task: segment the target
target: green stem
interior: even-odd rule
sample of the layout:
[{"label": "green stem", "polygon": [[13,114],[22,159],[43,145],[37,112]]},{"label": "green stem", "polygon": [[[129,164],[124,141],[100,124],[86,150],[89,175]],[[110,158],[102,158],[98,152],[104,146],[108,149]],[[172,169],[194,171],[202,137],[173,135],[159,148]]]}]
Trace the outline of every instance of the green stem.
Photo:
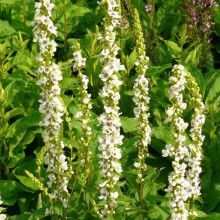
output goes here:
[{"label": "green stem", "polygon": [[123,37],[123,32],[121,27],[120,30],[120,56],[121,64],[124,64],[124,54],[123,54],[124,40],[122,39]]},{"label": "green stem", "polygon": [[[189,206],[189,213],[194,213],[193,212],[194,201],[194,197],[192,197],[191,199],[190,197]],[[195,218],[196,217],[192,214],[189,216],[189,220],[194,220]]]},{"label": "green stem", "polygon": [[24,22],[23,20],[24,26],[27,26],[27,17],[26,4],[26,0],[23,0],[22,4],[23,2],[23,8]]},{"label": "green stem", "polygon": [[[144,171],[145,170],[141,169],[141,173],[142,177],[140,179],[139,195],[139,201],[141,210],[139,214],[139,220],[144,220],[143,209],[144,211],[144,205],[143,190],[143,183],[142,179],[144,175]],[[143,162],[144,161],[140,162],[143,163]]]}]

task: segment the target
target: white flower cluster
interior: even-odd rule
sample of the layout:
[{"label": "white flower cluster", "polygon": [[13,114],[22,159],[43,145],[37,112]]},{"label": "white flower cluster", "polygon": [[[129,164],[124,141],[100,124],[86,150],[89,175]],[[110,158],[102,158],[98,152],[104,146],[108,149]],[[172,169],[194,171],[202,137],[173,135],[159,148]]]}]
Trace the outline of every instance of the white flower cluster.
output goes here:
[{"label": "white flower cluster", "polygon": [[146,159],[148,150],[148,146],[151,140],[151,130],[148,119],[149,117],[148,108],[149,110],[149,103],[150,99],[148,95],[148,89],[149,91],[148,85],[149,83],[147,78],[142,74],[140,74],[135,80],[133,89],[134,87],[135,94],[133,98],[133,100],[136,106],[134,109],[134,112],[135,116],[139,122],[138,133],[140,137],[138,141],[137,140],[136,145],[138,148],[138,162],[133,163],[137,169],[138,167],[138,175],[141,181],[144,181],[143,177],[144,179],[143,173],[146,169],[145,159]]},{"label": "white flower cluster", "polygon": [[[51,0],[43,0],[35,3],[36,10],[33,24],[34,28],[33,30],[34,34],[34,41],[38,43],[40,48],[40,52],[37,58],[39,65],[37,72],[39,79],[37,83],[41,88],[41,97],[39,110],[43,115],[43,119],[39,125],[44,127],[44,140],[47,150],[45,156],[45,162],[47,166],[48,180],[47,184],[53,201],[60,201],[65,208],[67,205],[67,200],[63,193],[68,196],[67,183],[67,178],[64,173],[68,168],[66,160],[66,157],[63,152],[64,145],[61,139],[61,135],[62,119],[64,108],[60,98],[60,92],[59,81],[63,79],[58,65],[54,63],[52,58],[57,46],[53,39],[53,35],[56,35],[56,28],[51,19],[51,11],[55,5],[49,1]],[[47,210],[47,213],[53,214],[55,210]]]},{"label": "white flower cluster", "polygon": [[78,103],[80,103],[80,111],[77,112],[75,117],[81,122],[83,134],[79,141],[79,154],[80,160],[84,163],[82,163],[84,167],[84,177],[85,175],[84,182],[87,177],[88,177],[90,170],[89,163],[90,165],[90,152],[89,150],[92,132],[90,127],[89,124],[91,121],[91,111],[90,111],[92,107],[91,100],[91,96],[92,95],[87,92],[88,88],[89,79],[87,75],[82,74],[82,68],[84,68],[86,63],[86,58],[83,58],[81,54],[80,45],[76,43],[73,48],[74,49],[73,58],[74,58],[73,65],[73,69],[78,72],[78,79],[80,84],[79,91],[78,99]]},{"label": "white flower cluster", "polygon": [[100,77],[104,84],[103,88],[99,95],[102,97],[105,112],[99,116],[99,121],[102,126],[102,134],[99,138],[99,144],[100,156],[99,154],[102,175],[104,180],[100,184],[100,199],[105,201],[104,209],[101,211],[103,219],[107,218],[109,213],[114,213],[114,209],[116,205],[116,200],[118,196],[118,193],[115,187],[116,184],[119,179],[122,169],[121,165],[119,161],[121,157],[121,150],[119,147],[122,143],[123,136],[120,133],[120,129],[121,125],[119,117],[119,109],[118,105],[120,97],[119,90],[122,83],[118,78],[116,73],[121,70],[123,70],[126,68],[120,64],[120,60],[116,56],[118,53],[119,47],[115,44],[116,38],[116,34],[115,29],[119,24],[120,15],[119,12],[120,3],[119,3],[114,0],[103,0],[100,4],[104,7],[105,13],[106,11],[104,22],[104,34],[99,37],[103,43],[103,47],[101,61],[103,65],[103,69]]},{"label": "white flower cluster", "polygon": [[[171,122],[174,127],[173,135],[174,139],[174,145],[169,144],[168,143],[162,153],[164,157],[170,156],[173,160],[172,164],[174,171],[169,176],[169,185],[167,190],[170,194],[171,219],[176,220],[187,220],[190,216],[194,216],[197,214],[191,210],[187,210],[184,204],[200,195],[200,181],[199,176],[201,172],[201,168],[200,165],[202,157],[201,148],[204,138],[202,134],[202,126],[205,120],[205,117],[202,113],[204,106],[201,100],[198,87],[193,77],[187,72],[183,66],[179,64],[180,65],[175,65],[172,71],[172,75],[169,80],[172,85],[169,91],[169,98],[172,106],[168,108],[166,112],[168,116],[165,122]],[[186,84],[188,84],[191,91],[191,101],[195,112],[192,116],[190,135],[192,139],[192,144],[186,145],[186,139],[185,132],[188,126],[182,118],[182,114],[188,105],[183,102],[183,94]]]},{"label": "white flower cluster", "polygon": [[[187,174],[187,179],[190,183],[191,189],[191,198],[194,199],[201,195],[200,190],[201,190],[200,183],[201,182],[200,177],[199,177],[202,171],[201,164],[201,160],[203,159],[202,150],[201,148],[205,137],[202,133],[202,128],[205,122],[205,116],[203,113],[205,109],[205,106],[202,101],[202,97],[199,91],[199,88],[194,78],[188,72],[187,78],[188,84],[191,91],[191,105],[193,108],[193,112],[191,121],[190,136],[192,140],[192,144],[188,145],[189,150],[188,165],[189,168]],[[194,218],[195,213],[191,212],[188,214]]]},{"label": "white flower cluster", "polygon": [[182,65],[175,65],[172,71],[172,75],[169,80],[172,85],[169,90],[169,99],[172,104],[172,107],[169,107],[166,112],[168,116],[166,121],[173,123],[174,129],[173,133],[174,141],[174,145],[168,144],[162,152],[164,157],[169,156],[174,159],[172,163],[173,169],[174,169],[168,177],[169,185],[167,190],[170,194],[171,219],[176,220],[187,220],[189,215],[188,211],[185,206],[185,203],[188,199],[190,195],[189,193],[190,189],[190,183],[186,180],[187,166],[187,160],[189,153],[186,143],[185,130],[188,126],[182,118],[182,113],[186,108],[187,104],[183,102],[183,93],[187,81],[186,80],[187,73]]},{"label": "white flower cluster", "polygon": [[142,31],[141,24],[139,17],[139,14],[135,9],[134,14],[134,25],[136,41],[137,53],[137,61],[135,62],[137,75],[137,78],[135,79],[133,88],[135,93],[133,99],[136,107],[134,109],[134,114],[139,123],[138,134],[140,137],[136,144],[138,148],[138,162],[135,162],[134,165],[137,168],[140,181],[144,182],[144,177],[143,175],[146,169],[145,159],[146,159],[148,152],[148,146],[151,140],[151,130],[148,119],[150,117],[148,112],[150,99],[148,95],[149,87],[149,82],[145,75],[146,71],[148,68],[147,64],[150,59],[146,56],[144,40]]},{"label": "white flower cluster", "polygon": [[[73,65],[73,69],[74,71],[79,70],[82,68],[84,68],[86,64],[86,58],[84,58],[82,57],[81,52],[79,47],[80,46],[76,44],[76,51],[73,52],[73,60],[74,58]],[[88,86],[88,83],[87,84]]]},{"label": "white flower cluster", "polygon": [[[2,211],[0,206],[0,220],[5,220],[7,217],[6,214],[3,214],[1,213]],[[1,194],[0,194],[0,205],[3,204],[3,201],[2,201]],[[0,192],[1,193],[1,192]]]}]

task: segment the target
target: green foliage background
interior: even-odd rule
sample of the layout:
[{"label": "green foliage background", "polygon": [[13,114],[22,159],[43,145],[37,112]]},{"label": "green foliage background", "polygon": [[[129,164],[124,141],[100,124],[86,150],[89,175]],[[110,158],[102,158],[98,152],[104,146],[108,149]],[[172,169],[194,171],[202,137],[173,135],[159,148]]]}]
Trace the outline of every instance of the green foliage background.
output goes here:
[{"label": "green foliage background", "polygon": [[[220,8],[216,8],[214,20],[216,24],[212,34],[209,50],[204,53],[202,37],[190,39],[184,19],[184,13],[179,0],[165,1],[159,0],[155,1],[155,8],[150,17],[145,12],[145,0],[131,0],[131,6],[137,8],[140,14],[143,30],[147,33],[146,40],[147,54],[150,58],[148,73],[151,80],[150,91],[151,104],[150,108],[153,137],[149,150],[150,155],[146,162],[148,166],[144,190],[146,209],[144,213],[145,219],[169,219],[168,198],[165,191],[168,183],[167,176],[172,169],[170,159],[161,157],[161,151],[167,143],[172,143],[172,129],[164,124],[165,110],[169,104],[168,97],[168,80],[171,68],[176,63],[181,63],[189,70],[196,79],[201,91],[206,107],[206,120],[204,128],[205,140],[204,147],[203,172],[201,176],[202,196],[195,204],[199,214],[197,219],[220,220],[220,113],[219,109],[220,99]],[[34,0],[0,0],[0,189],[2,193],[3,207],[6,211],[9,220],[22,220],[51,219],[45,216],[43,207],[45,202],[41,196],[41,190],[34,180],[27,176],[25,169],[38,177],[36,160],[43,145],[42,136],[42,129],[38,124],[42,117],[38,111],[40,95],[36,80],[36,57],[38,53],[37,45],[32,42],[33,37],[31,23],[34,16]],[[72,46],[74,42],[80,42],[83,51],[83,55],[87,60],[85,73],[90,77],[89,91],[92,95],[93,108],[92,113],[92,122],[93,141],[91,145],[92,159],[92,173],[84,191],[80,182],[80,174],[75,175],[68,186],[73,192],[73,197],[66,213],[67,219],[98,219],[95,208],[101,205],[98,198],[100,175],[98,171],[98,149],[97,136],[101,130],[96,119],[104,109],[98,93],[102,86],[99,77],[101,71],[100,58],[101,44],[97,39],[98,31],[102,29],[103,12],[95,0],[54,0],[55,8],[53,12],[53,20],[58,29],[58,35],[55,41],[59,44],[55,59],[61,67],[64,78],[61,83],[62,97],[72,120],[71,124],[76,140],[73,144],[76,158],[72,166],[75,171],[79,165],[77,158],[77,140],[81,134],[80,125],[73,116],[81,106],[77,103],[78,85],[76,74],[71,70],[72,56]],[[122,149],[122,164],[124,172],[120,182],[120,193],[117,213],[114,219],[119,220],[123,219],[130,220],[136,219],[140,211],[138,201],[136,174],[133,165],[138,152],[134,147],[134,143],[137,138],[137,123],[133,116],[132,88],[135,75],[134,65],[136,58],[136,51],[134,45],[134,31],[132,27],[131,10],[125,5],[122,14],[129,21],[130,27],[120,33],[120,38],[118,42],[121,48],[120,55],[122,63],[126,65],[126,71],[120,76],[123,82],[120,102],[122,130],[125,137]],[[68,135],[68,126],[64,122],[64,142],[68,145],[71,141]],[[190,119],[191,110],[189,108],[184,118]],[[45,177],[45,170],[41,169],[41,176]]]}]

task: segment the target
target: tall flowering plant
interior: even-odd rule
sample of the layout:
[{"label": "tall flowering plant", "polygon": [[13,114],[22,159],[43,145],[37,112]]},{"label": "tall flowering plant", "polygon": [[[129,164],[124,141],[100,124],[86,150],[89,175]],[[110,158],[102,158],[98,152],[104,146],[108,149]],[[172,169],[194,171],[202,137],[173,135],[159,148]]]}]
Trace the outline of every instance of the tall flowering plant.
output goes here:
[{"label": "tall flowering plant", "polygon": [[[172,85],[169,90],[169,99],[172,104],[172,106],[168,108],[166,112],[168,116],[165,122],[171,122],[173,126],[173,134],[174,144],[167,144],[165,148],[162,152],[164,157],[170,156],[173,160],[172,162],[173,170],[168,178],[169,182],[169,185],[167,190],[170,196],[171,219],[186,219],[194,219],[196,214],[193,210],[193,205],[194,199],[200,195],[200,187],[199,185],[200,181],[199,176],[201,172],[201,161],[202,157],[201,148],[204,138],[202,134],[202,125],[204,124],[205,118],[203,112],[204,108],[198,86],[195,81],[195,80],[186,70],[182,65],[175,65],[172,71],[172,74],[169,80]],[[187,145],[186,140],[186,129],[190,125],[183,120],[183,111],[186,109],[187,105],[183,100],[183,92],[188,84],[192,98],[191,99],[193,109],[194,107],[194,112],[192,116],[190,134],[192,140],[191,144]],[[190,202],[190,208],[186,209],[186,203]]]},{"label": "tall flowering plant", "polygon": [[57,31],[51,19],[52,15],[52,9],[54,8],[54,4],[49,1],[51,0],[42,0],[35,3],[35,15],[33,24],[34,28],[33,30],[34,34],[34,42],[38,43],[40,50],[39,54],[37,58],[38,64],[37,74],[38,76],[37,84],[42,89],[40,94],[42,98],[39,100],[40,104],[39,110],[42,114],[43,118],[39,125],[43,127],[43,138],[45,145],[45,156],[44,158],[47,169],[47,188],[52,202],[46,210],[46,214],[62,215],[62,209],[67,208],[67,199],[69,195],[67,187],[68,179],[65,173],[68,169],[66,158],[64,154],[64,144],[62,140],[62,125],[63,119],[62,119],[64,108],[60,96],[60,92],[59,81],[62,80],[62,75],[58,65],[54,62],[53,58],[57,45],[52,36],[57,35]]},{"label": "tall flowering plant", "polygon": [[91,139],[92,131],[91,133],[91,128],[89,124],[91,121],[91,110],[92,106],[91,101],[91,94],[88,93],[88,89],[89,77],[84,74],[83,74],[82,70],[85,66],[86,62],[86,58],[83,58],[81,52],[80,46],[77,42],[73,47],[74,52],[73,53],[73,59],[74,57],[73,66],[73,70],[78,72],[79,88],[78,102],[80,103],[80,110],[77,112],[76,117],[81,124],[81,129],[82,127],[83,134],[79,141],[79,159],[83,169],[84,170],[83,175],[84,176],[82,180],[84,185],[87,182],[89,175],[91,171],[91,154],[90,149]]},{"label": "tall flowering plant", "polygon": [[134,20],[135,38],[136,42],[137,60],[135,63],[136,67],[137,76],[134,82],[134,95],[133,100],[135,104],[134,113],[135,117],[139,123],[138,133],[139,137],[138,141],[136,142],[136,146],[138,149],[138,161],[135,162],[134,165],[137,169],[138,176],[140,185],[139,194],[139,200],[141,204],[141,208],[144,209],[143,198],[143,184],[147,167],[146,168],[145,160],[148,154],[148,146],[151,140],[151,129],[149,123],[149,119],[148,121],[149,115],[148,111],[149,109],[149,103],[150,99],[148,95],[149,85],[149,81],[145,76],[147,68],[148,68],[147,64],[149,59],[146,55],[145,49],[144,39],[142,31],[141,24],[138,12],[135,8],[134,13]]},{"label": "tall flowering plant", "polygon": [[[188,171],[186,175],[187,179],[189,182],[191,187],[190,192],[190,196],[189,200],[190,204],[190,210],[194,209],[193,208],[193,203],[196,198],[201,195],[200,179],[200,175],[202,171],[201,164],[201,162],[203,158],[202,151],[202,147],[205,137],[202,133],[202,128],[205,122],[205,117],[204,113],[205,107],[202,101],[202,97],[200,93],[199,88],[196,82],[194,76],[193,78],[189,72],[187,72],[187,78],[188,86],[190,89],[191,98],[190,103],[193,109],[193,112],[190,125],[190,135],[192,142],[188,147],[189,149],[189,156],[187,160],[188,166]],[[196,214],[192,210],[190,213],[190,218],[194,218]]]},{"label": "tall flowering plant", "polygon": [[121,83],[117,74],[120,70],[124,70],[124,66],[120,64],[120,60],[115,56],[118,54],[119,48],[116,43],[116,30],[119,24],[121,16],[119,11],[120,5],[120,1],[110,0],[103,0],[99,3],[103,8],[105,13],[105,17],[103,21],[104,27],[104,34],[99,37],[102,41],[103,48],[101,54],[101,61],[103,68],[101,73],[99,76],[103,83],[103,87],[99,94],[102,99],[104,107],[104,112],[99,116],[99,121],[102,126],[102,133],[99,139],[99,146],[100,154],[99,154],[102,177],[102,182],[99,184],[100,188],[100,199],[104,201],[104,207],[101,211],[102,218],[106,219],[109,214],[113,214],[116,206],[116,200],[118,196],[118,192],[116,189],[116,184],[120,177],[122,170],[120,162],[121,154],[121,150],[119,147],[122,143],[123,136],[120,133],[120,129],[121,125],[119,117],[119,105],[118,107],[120,96],[119,91]]}]

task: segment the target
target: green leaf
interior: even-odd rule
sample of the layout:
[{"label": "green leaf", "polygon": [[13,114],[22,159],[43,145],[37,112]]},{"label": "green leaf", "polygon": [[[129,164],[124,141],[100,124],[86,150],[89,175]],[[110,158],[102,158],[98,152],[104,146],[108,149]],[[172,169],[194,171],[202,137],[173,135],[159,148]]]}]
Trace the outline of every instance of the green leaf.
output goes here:
[{"label": "green leaf", "polygon": [[204,129],[205,133],[208,133],[210,137],[213,137],[214,133],[215,135],[216,128],[213,122],[210,120],[206,118],[205,124],[204,125]]},{"label": "green leaf", "polygon": [[10,216],[8,220],[29,220],[30,214],[22,214],[20,215]]},{"label": "green leaf", "polygon": [[159,206],[153,205],[155,206],[151,206],[148,212],[148,218],[156,220],[161,219],[168,219],[169,215],[169,211],[168,208],[165,208],[161,206]]},{"label": "green leaf", "polygon": [[5,100],[3,105],[4,107],[5,108],[11,104],[13,100],[14,94],[14,87],[15,83],[13,82],[10,83],[10,84],[6,86],[5,91]]},{"label": "green leaf", "polygon": [[180,47],[175,43],[173,41],[165,40],[165,44],[167,45],[168,50],[170,54],[173,58],[179,58],[181,51],[182,51]]},{"label": "green leaf", "polygon": [[35,160],[33,159],[28,161],[27,161],[22,164],[14,169],[13,172],[17,179],[19,179],[21,183],[30,189],[34,191],[36,191],[40,189],[39,187],[33,179],[28,176],[27,175],[25,172],[26,170],[33,174],[35,177],[36,175],[37,165]]},{"label": "green leaf", "polygon": [[28,219],[28,220],[32,220],[41,219],[46,216],[45,213],[45,208],[40,208],[42,209],[38,209],[35,211],[34,212]]},{"label": "green leaf", "polygon": [[5,121],[7,121],[11,119],[13,117],[20,115],[25,115],[26,114],[23,108],[19,107],[18,107],[16,108],[15,108],[7,112],[6,113],[4,117],[5,117]]},{"label": "green leaf", "polygon": [[147,198],[147,200],[153,203],[156,202],[167,202],[168,203],[169,202],[169,198],[165,196],[157,195],[148,195]]},{"label": "green leaf", "polygon": [[62,80],[60,84],[60,86],[64,91],[69,90],[74,90],[76,89],[76,85],[78,81],[78,79],[76,78],[66,78]]},{"label": "green leaf", "polygon": [[215,114],[214,112],[214,118],[213,116],[214,122],[220,122],[220,112],[216,112]]},{"label": "green leaf", "polygon": [[214,70],[213,70],[204,74],[204,86],[205,86],[207,91],[211,88],[213,84],[219,76],[220,74],[220,70],[216,69]]},{"label": "green leaf", "polygon": [[89,8],[85,7],[75,4],[76,5],[72,5],[71,8],[72,11],[70,12],[73,13],[72,16],[82,17],[83,16],[87,13],[91,12],[91,10]]},{"label": "green leaf", "polygon": [[150,66],[148,70],[147,69],[147,74],[153,76],[158,76],[162,73],[167,69],[170,69],[174,66],[170,63],[166,64],[165,64],[161,66]]},{"label": "green leaf", "polygon": [[152,132],[155,137],[160,140],[161,140],[167,144],[169,143],[171,144],[173,143],[173,139],[172,130],[171,128],[166,126],[161,126],[163,127],[152,127]]},{"label": "green leaf", "polygon": [[23,54],[24,52],[23,53],[19,52],[17,52],[15,56],[14,56],[6,63],[4,67],[5,71],[8,71],[15,66],[20,64],[24,64],[25,63],[24,67],[26,65],[27,67],[27,55]]},{"label": "green leaf", "polygon": [[36,134],[36,133],[40,133],[38,130],[34,131],[30,131],[28,130],[25,134],[25,135],[21,141],[20,145],[23,146],[24,146],[31,143],[34,139]]},{"label": "green leaf", "polygon": [[16,125],[16,133],[20,133],[24,132],[27,128],[38,126],[39,126],[39,123],[41,119],[41,113],[40,115],[39,111],[34,111],[32,112],[28,115],[27,116],[20,119],[19,118],[19,122]]},{"label": "green leaf", "polygon": [[136,48],[134,48],[134,49],[130,55],[129,54],[129,58],[127,55],[126,60],[127,65],[125,66],[129,67],[127,68],[131,70],[133,68],[136,61],[137,56],[136,52]]},{"label": "green leaf", "polygon": [[135,147],[135,143],[137,140],[137,138],[133,137],[131,138],[125,138],[123,141],[122,149],[123,153],[123,154],[125,157],[129,155],[130,153],[134,151]]},{"label": "green leaf", "polygon": [[16,194],[17,183],[16,181],[8,180],[0,180],[0,192],[2,192],[2,196],[1,196],[3,201],[5,205],[9,205],[10,206],[14,205],[17,199],[17,192]]},{"label": "green leaf", "polygon": [[182,57],[181,55],[181,61],[182,59],[184,63],[188,63],[196,65],[194,66],[198,65],[199,60],[200,58],[199,54],[201,53],[202,45],[197,46],[194,50],[193,50],[189,52],[187,50],[185,54],[184,52],[183,55],[188,55],[185,57],[186,56]]},{"label": "green leaf", "polygon": [[138,122],[135,118],[121,117],[120,118],[120,119],[122,126],[124,132],[126,133],[136,131],[138,126]]},{"label": "green leaf", "polygon": [[10,37],[11,36],[15,34],[16,34],[16,32],[14,28],[10,26],[9,22],[4,20],[0,20],[0,38]]},{"label": "green leaf", "polygon": [[137,173],[135,173],[131,171],[124,171],[124,175],[130,185],[130,187],[131,185],[133,189],[137,189],[137,182],[136,181],[137,177]]},{"label": "green leaf", "polygon": [[219,7],[215,7],[215,13],[214,16],[215,14],[214,20],[215,18],[215,23],[218,24],[220,24],[220,8]]},{"label": "green leaf", "polygon": [[207,105],[208,104],[209,104],[217,102],[218,99],[220,95],[220,76],[217,77],[215,81],[211,88],[209,90],[205,101]]}]

